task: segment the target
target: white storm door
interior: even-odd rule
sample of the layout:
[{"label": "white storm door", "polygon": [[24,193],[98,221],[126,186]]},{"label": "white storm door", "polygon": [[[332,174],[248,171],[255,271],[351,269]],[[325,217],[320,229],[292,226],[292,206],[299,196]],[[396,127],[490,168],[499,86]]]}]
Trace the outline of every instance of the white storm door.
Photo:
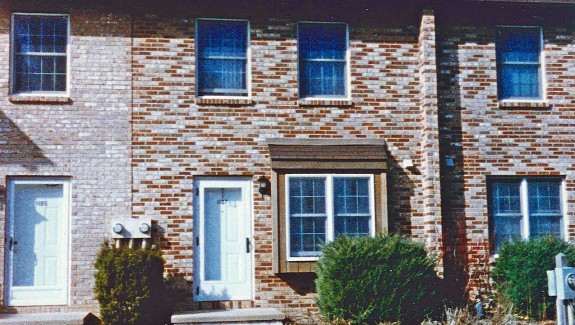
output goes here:
[{"label": "white storm door", "polygon": [[64,305],[68,303],[68,266],[69,238],[68,234],[69,216],[69,183],[65,180],[14,180],[9,182],[8,205],[8,225],[6,242],[7,266],[7,284],[6,288],[7,306],[54,305]]},{"label": "white storm door", "polygon": [[196,301],[247,300],[252,299],[252,256],[251,211],[252,179],[201,179],[196,181],[197,191],[195,210],[195,277],[194,275]]}]

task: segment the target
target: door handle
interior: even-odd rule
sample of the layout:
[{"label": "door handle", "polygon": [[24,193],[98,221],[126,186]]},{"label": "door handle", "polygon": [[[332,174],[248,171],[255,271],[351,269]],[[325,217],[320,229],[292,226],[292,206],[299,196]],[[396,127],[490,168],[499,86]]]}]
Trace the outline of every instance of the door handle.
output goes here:
[{"label": "door handle", "polygon": [[9,250],[13,250],[13,247],[17,245],[18,245],[18,241],[14,240],[11,236],[8,242]]},{"label": "door handle", "polygon": [[246,253],[250,253],[251,243],[249,238],[246,238]]}]

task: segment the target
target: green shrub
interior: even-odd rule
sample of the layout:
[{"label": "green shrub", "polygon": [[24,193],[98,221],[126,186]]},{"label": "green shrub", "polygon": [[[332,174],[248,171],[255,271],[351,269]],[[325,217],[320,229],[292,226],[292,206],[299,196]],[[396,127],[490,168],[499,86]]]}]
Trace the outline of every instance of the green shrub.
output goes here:
[{"label": "green shrub", "polygon": [[104,243],[97,257],[95,265],[97,270],[95,278],[95,293],[100,305],[100,312],[103,323],[107,325],[129,325],[133,324],[142,325],[153,325],[169,323],[170,311],[169,304],[166,303],[165,288],[163,276],[164,262],[159,249],[146,249],[112,248]]},{"label": "green shrub", "polygon": [[400,322],[406,324],[419,323],[427,317],[432,317],[442,313],[442,299],[440,280],[434,269],[434,259],[430,258],[423,246],[397,236],[378,236],[376,237],[340,237],[323,247],[322,256],[316,269],[317,277],[316,284],[318,295],[317,303],[321,314],[330,320],[343,320],[353,323],[363,323],[376,324],[382,322]]},{"label": "green shrub", "polygon": [[513,303],[514,311],[536,320],[551,319],[555,314],[555,299],[548,296],[546,271],[555,269],[555,256],[559,253],[564,253],[567,257],[568,265],[575,265],[575,246],[555,237],[548,237],[529,241],[517,241],[505,244],[500,250],[498,259],[492,273],[492,277],[499,293],[503,295]]}]

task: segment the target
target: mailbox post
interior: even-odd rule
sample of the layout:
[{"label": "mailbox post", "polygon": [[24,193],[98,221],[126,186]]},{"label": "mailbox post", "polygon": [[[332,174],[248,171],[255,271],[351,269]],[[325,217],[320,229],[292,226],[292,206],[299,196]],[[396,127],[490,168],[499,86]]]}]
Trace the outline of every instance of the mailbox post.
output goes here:
[{"label": "mailbox post", "polygon": [[573,302],[575,298],[575,268],[566,266],[566,258],[563,253],[559,253],[556,257],[556,266],[555,270],[547,271],[548,281],[548,288],[549,296],[556,296],[557,322],[558,325],[575,325]]}]

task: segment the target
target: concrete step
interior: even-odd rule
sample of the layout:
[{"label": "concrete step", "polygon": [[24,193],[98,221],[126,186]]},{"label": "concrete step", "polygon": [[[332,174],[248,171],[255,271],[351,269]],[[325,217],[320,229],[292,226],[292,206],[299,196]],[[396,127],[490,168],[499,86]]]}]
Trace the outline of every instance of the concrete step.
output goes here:
[{"label": "concrete step", "polygon": [[172,316],[171,322],[176,325],[212,325],[216,324],[251,325],[281,325],[285,319],[285,315],[277,309],[269,308],[248,308],[246,309],[220,310],[209,310],[195,311],[188,313],[177,314]]},{"label": "concrete step", "polygon": [[98,324],[99,322],[96,316],[88,312],[71,312],[61,313],[56,312],[52,313],[40,313],[18,314],[0,314],[0,324],[23,325],[73,325],[94,324]]}]

